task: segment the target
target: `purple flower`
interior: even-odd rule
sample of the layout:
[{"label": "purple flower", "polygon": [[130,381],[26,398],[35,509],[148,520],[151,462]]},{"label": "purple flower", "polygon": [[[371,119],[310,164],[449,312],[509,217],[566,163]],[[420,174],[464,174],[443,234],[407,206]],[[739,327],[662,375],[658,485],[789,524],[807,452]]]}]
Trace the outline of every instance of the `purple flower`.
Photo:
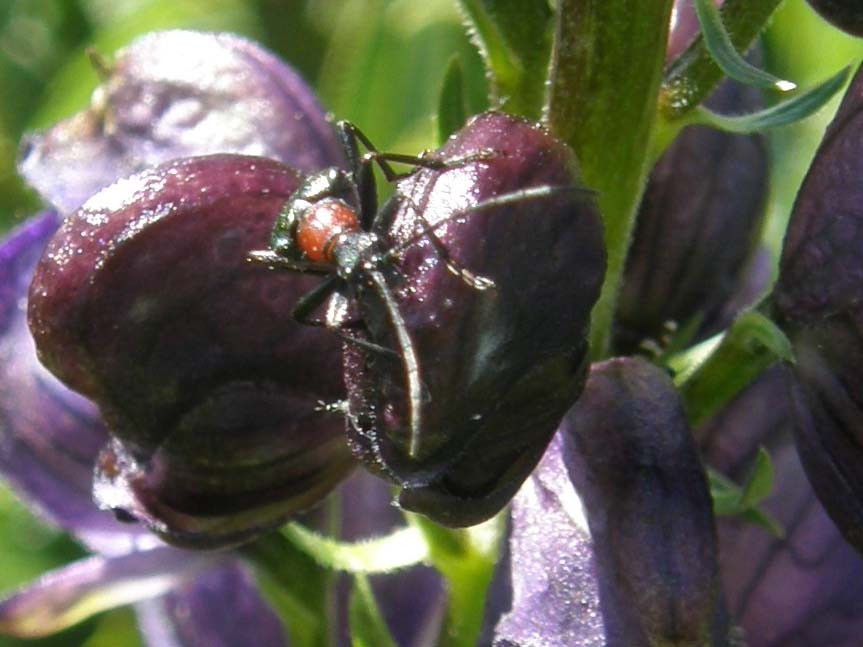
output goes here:
[{"label": "purple flower", "polygon": [[[4,479],[43,517],[75,535],[95,556],[62,569],[17,592],[0,604],[0,631],[18,635],[42,635],[79,620],[83,602],[89,611],[150,598],[137,606],[145,639],[153,646],[286,645],[281,625],[259,596],[246,570],[231,552],[192,553],[167,546],[138,524],[121,523],[95,507],[90,496],[93,464],[109,436],[94,404],[61,385],[38,361],[25,319],[28,285],[40,254],[63,219],[53,212],[32,219],[10,235],[0,246],[0,465]],[[294,72],[254,44],[232,36],[186,32],[169,32],[145,37],[120,54],[104,86],[95,93],[93,108],[31,141],[22,161],[22,171],[62,215],[71,212],[93,193],[126,174],[183,155],[223,151],[265,154],[305,170],[341,163],[339,148],[313,95]]]},{"label": "purple flower", "polygon": [[[443,166],[421,169],[398,183],[393,200],[383,209],[392,216],[385,231],[374,232],[396,249],[403,248],[388,283],[420,363],[418,398],[411,394],[403,366],[348,343],[344,350],[351,416],[350,441],[369,466],[400,486],[399,504],[449,526],[469,526],[490,518],[506,504],[539,460],[560,419],[582,389],[586,370],[586,333],[605,270],[605,250],[600,219],[591,194],[580,186],[573,156],[568,147],[541,126],[498,112],[486,112],[473,118],[430,157]],[[378,294],[358,291],[358,307],[372,342],[390,349],[400,347]],[[465,270],[494,283],[485,290],[465,278]],[[416,235],[432,226],[439,246]]]},{"label": "purple flower", "polygon": [[642,360],[622,358],[593,365],[583,395],[567,415],[544,459],[516,496],[513,507],[509,581],[513,593],[509,610],[496,625],[496,647],[530,647],[624,645],[631,647],[654,645],[724,645],[728,630],[719,588],[716,537],[706,478],[688,428],[679,396],[664,372]]}]

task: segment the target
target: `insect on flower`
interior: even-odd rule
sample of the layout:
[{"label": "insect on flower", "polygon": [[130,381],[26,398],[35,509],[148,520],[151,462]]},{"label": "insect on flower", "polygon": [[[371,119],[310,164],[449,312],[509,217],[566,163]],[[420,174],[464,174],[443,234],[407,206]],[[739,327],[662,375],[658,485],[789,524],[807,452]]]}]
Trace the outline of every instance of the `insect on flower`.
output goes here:
[{"label": "insect on flower", "polygon": [[[334,329],[344,340],[348,402],[328,408],[345,412],[354,452],[370,467],[405,488],[426,488],[466,453],[466,449],[516,380],[510,362],[520,377],[559,348],[531,350],[527,363],[497,357],[501,353],[519,357],[519,349],[498,347],[499,340],[511,348],[514,336],[524,338],[526,330],[513,335],[510,325],[489,327],[494,340],[483,340],[483,326],[461,340],[474,339],[485,348],[464,353],[441,339],[429,345],[427,323],[436,334],[453,334],[478,318],[469,311],[476,305],[492,325],[512,317],[509,280],[509,269],[500,272],[501,253],[491,265],[473,263],[471,247],[487,255],[509,215],[551,216],[564,203],[570,216],[574,205],[589,203],[593,194],[575,183],[567,161],[568,149],[537,125],[495,112],[478,116],[451,139],[448,146],[481,133],[489,141],[454,152],[446,147],[416,156],[379,152],[355,126],[341,121],[337,126],[350,169],[329,168],[307,177],[283,207],[273,230],[270,249],[252,252],[249,258],[276,268],[323,275],[325,279],[297,303],[293,315],[299,321]],[[569,404],[581,388],[584,320],[566,322],[567,373],[579,376]],[[575,228],[585,234],[596,251],[588,256],[604,269],[604,253],[597,216],[590,208]],[[415,187],[423,177],[433,185],[458,177],[461,182],[442,201]],[[376,164],[397,190],[379,210],[373,170]],[[444,383],[457,387],[461,377],[453,376],[453,367],[474,375],[455,398],[438,388]],[[545,165],[525,166],[516,137]],[[451,353],[456,364],[441,368],[440,354]],[[588,294],[599,286],[597,277],[586,280]],[[551,424],[539,444],[544,448],[555,427]],[[479,229],[462,239],[457,231],[475,226]],[[410,165],[407,173],[396,173],[393,163]],[[542,251],[543,233],[529,256]],[[333,296],[326,306],[323,321],[313,316]],[[477,522],[472,514],[470,520],[442,519],[457,524]],[[492,175],[494,189],[479,188]],[[417,284],[433,276],[434,287]],[[437,268],[446,268],[447,281],[441,278]],[[515,250],[513,260],[520,266],[520,252]],[[534,282],[543,280],[542,264]],[[495,502],[491,515],[504,504]],[[559,251],[545,249],[557,259]],[[459,492],[459,500],[472,498]],[[462,319],[460,303],[466,302]]]}]

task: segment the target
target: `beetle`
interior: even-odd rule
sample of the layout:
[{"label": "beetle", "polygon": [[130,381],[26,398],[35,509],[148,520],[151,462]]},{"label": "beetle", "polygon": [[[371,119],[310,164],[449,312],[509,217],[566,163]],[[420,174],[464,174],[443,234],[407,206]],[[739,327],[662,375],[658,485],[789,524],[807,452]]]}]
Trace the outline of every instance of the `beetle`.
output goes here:
[{"label": "beetle", "polygon": [[[497,277],[479,273],[452,253],[447,237],[463,226],[491,217],[491,229],[499,229],[504,211],[516,215],[532,203],[532,217],[543,218],[547,210],[558,231],[569,227],[557,214],[561,205],[590,204],[593,193],[573,181],[567,148],[541,127],[494,111],[475,118],[442,149],[416,156],[379,152],[355,126],[341,121],[336,127],[348,160],[348,169],[328,168],[307,177],[285,204],[273,228],[269,249],[251,252],[250,259],[270,267],[322,275],[322,282],[297,302],[292,315],[300,322],[330,327],[345,339],[347,402],[326,407],[346,414],[353,450],[366,464],[403,487],[423,488],[434,481],[455,454],[460,454],[494,402],[504,397],[517,372],[532,369],[534,363],[561,352],[566,355],[566,392],[580,389],[585,344],[582,334],[589,310],[562,322],[566,337],[525,355],[516,351],[513,365],[495,376],[503,348],[493,347],[493,364],[470,370],[490,385],[502,380],[500,390],[495,387],[482,391],[466,385],[463,403],[442,394],[438,384],[448,379],[432,374],[442,348],[417,347],[417,308],[406,304],[418,275],[428,276],[430,266],[442,266],[464,289],[448,304],[428,294],[430,309],[419,318],[452,317],[449,306],[459,300],[495,315],[487,320],[493,330],[497,318],[510,316],[511,291],[542,282],[559,285],[559,279],[548,280],[542,253],[561,256],[557,249],[543,249],[544,244],[573,239],[571,234],[544,236],[529,253],[538,276],[497,284],[507,274],[496,270]],[[591,268],[575,301],[595,301],[605,260],[598,216],[592,211],[575,226],[594,249],[584,259]],[[455,189],[442,198],[426,203],[420,183],[460,177],[465,189]],[[379,209],[373,170],[375,164],[396,188],[394,195]],[[501,190],[480,190],[483,178],[501,172]],[[450,148],[479,133],[487,144],[467,146],[455,153]],[[543,448],[554,429],[544,422],[540,444]],[[561,403],[549,408],[549,419],[563,416]],[[440,429],[438,408],[452,408]],[[324,321],[312,316],[327,302]],[[419,264],[405,260],[419,252],[425,257]],[[409,165],[407,173],[396,173],[394,163]],[[528,331],[519,323],[517,337],[524,338]],[[521,312],[531,295],[519,297]],[[361,368],[354,367],[357,351],[362,355]],[[522,156],[525,149],[531,154],[528,168]],[[380,397],[401,402],[370,403]],[[501,339],[511,346],[508,327]],[[485,247],[482,233],[473,246]],[[514,257],[519,265],[525,255],[518,251]],[[482,360],[465,359],[465,368]],[[554,384],[547,391],[558,398]],[[400,449],[392,452],[393,437]],[[401,364],[395,372],[393,359]],[[469,405],[471,413],[460,414]]]}]

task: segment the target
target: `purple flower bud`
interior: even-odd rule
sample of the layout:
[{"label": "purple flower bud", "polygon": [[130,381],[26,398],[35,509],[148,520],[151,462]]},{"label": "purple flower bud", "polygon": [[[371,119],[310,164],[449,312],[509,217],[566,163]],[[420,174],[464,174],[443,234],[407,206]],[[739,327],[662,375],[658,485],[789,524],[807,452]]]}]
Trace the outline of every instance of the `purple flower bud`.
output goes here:
[{"label": "purple flower bud", "polygon": [[631,647],[662,645],[726,645],[728,629],[719,594],[715,532],[706,480],[686,422],[679,398],[662,370],[637,359],[619,359],[593,365],[584,392],[566,417],[540,464],[514,499],[508,575],[513,592],[507,613],[497,622],[495,647],[556,647],[560,645],[624,645]]},{"label": "purple flower bud", "polygon": [[[664,371],[640,359],[620,358],[594,365],[582,396],[563,421],[562,430],[575,446],[564,454],[569,472],[584,502],[600,568],[609,580],[607,595],[618,611],[622,625],[630,622],[644,633],[646,644],[714,644],[707,639],[716,633],[722,622],[716,534],[707,480],[687,424],[682,402]],[[641,644],[628,641],[620,644]]]},{"label": "purple flower bud", "polygon": [[824,18],[839,29],[856,36],[863,36],[863,5],[857,0],[808,0],[808,4]]},{"label": "purple flower bud", "polygon": [[799,382],[793,389],[796,415],[796,438],[806,472],[819,498],[848,541],[863,551],[863,341],[860,334],[863,321],[863,196],[860,179],[863,174],[863,73],[858,72],[823,140],[797,198],[785,240],[774,298],[777,317],[792,341],[797,359],[793,370]]},{"label": "purple flower bud", "polygon": [[[512,496],[540,458],[564,412],[578,396],[584,381],[587,326],[592,305],[597,299],[606,263],[600,221],[590,193],[578,187],[573,156],[566,146],[541,127],[500,113],[487,113],[475,118],[429,159],[443,161],[445,167],[421,169],[399,184],[389,209],[388,245],[404,248],[387,280],[417,358],[421,394],[419,406],[413,407],[404,361],[349,343],[344,346],[351,425],[348,432],[356,453],[373,469],[400,485],[399,504],[452,526],[476,524],[497,512]],[[368,291],[360,296],[359,309],[372,342],[390,349],[401,348],[379,294]],[[482,290],[482,279],[492,280],[494,285]]]},{"label": "purple flower bud", "polygon": [[171,543],[194,546],[214,546],[242,541],[281,522],[286,516],[317,501],[349,471],[352,465],[339,421],[316,412],[317,402],[340,398],[338,345],[331,335],[290,320],[295,300],[315,283],[300,275],[274,272],[246,261],[247,252],[265,244],[280,207],[300,183],[299,172],[270,159],[232,155],[216,155],[175,161],[125,179],[99,192],[65,222],[46,248],[30,287],[29,322],[42,360],[63,382],[97,402],[114,438],[103,451],[97,467],[95,495],[100,505],[140,518]]},{"label": "purple flower bud", "polygon": [[232,35],[168,30],[143,36],[118,53],[103,83],[94,94],[89,109],[41,134],[25,140],[19,170],[44,197],[66,215],[77,208],[91,195],[120,178],[174,158],[231,152],[275,158],[304,172],[342,163],[342,154],[313,92],[293,70],[256,43]]},{"label": "purple flower bud", "polygon": [[[669,320],[681,326],[694,323],[699,336],[709,335],[723,327],[723,308],[744,278],[743,270],[751,254],[763,212],[767,166],[766,151],[762,137],[733,135],[705,127],[688,127],[662,156],[653,170],[640,209],[633,243],[628,256],[625,277],[620,296],[617,329],[617,341],[622,351],[633,351],[644,338],[660,339]],[[749,111],[760,102],[758,91],[727,82],[711,98],[710,105],[723,112]]]}]

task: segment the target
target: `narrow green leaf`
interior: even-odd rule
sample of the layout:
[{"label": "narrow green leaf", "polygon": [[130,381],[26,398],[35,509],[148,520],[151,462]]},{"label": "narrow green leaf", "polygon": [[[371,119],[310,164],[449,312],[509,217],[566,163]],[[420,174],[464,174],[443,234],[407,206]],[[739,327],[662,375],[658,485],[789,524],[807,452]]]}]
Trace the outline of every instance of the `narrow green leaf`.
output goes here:
[{"label": "narrow green leaf", "polygon": [[739,316],[732,326],[717,342],[715,338],[668,360],[668,366],[676,373],[675,381],[684,399],[691,425],[695,428],[713,415],[764,370],[778,361],[791,361],[793,357],[790,343],[782,331],[765,316],[755,311],[748,311]]},{"label": "narrow green leaf", "polygon": [[460,58],[456,55],[451,58],[446,70],[439,98],[437,123],[438,129],[438,143],[442,144],[455,132],[462,128],[469,116],[464,89],[464,77]]},{"label": "narrow green leaf", "polygon": [[779,522],[759,508],[749,508],[739,515],[740,518],[748,523],[759,526],[778,539],[784,539],[785,535],[785,530]]},{"label": "narrow green leaf", "polygon": [[492,576],[504,530],[504,515],[499,515],[494,519],[469,529],[459,530],[444,528],[419,515],[409,514],[409,521],[423,532],[429,545],[431,563],[437,568],[447,581],[450,593],[443,627],[437,647],[475,647],[482,625],[486,592]]},{"label": "narrow green leaf", "polygon": [[408,567],[426,561],[429,557],[429,550],[423,533],[414,526],[409,526],[382,537],[356,542],[344,542],[318,534],[296,523],[291,523],[282,528],[282,534],[294,545],[321,565],[329,569],[356,573],[385,573]]},{"label": "narrow green leaf", "polygon": [[702,106],[693,112],[689,123],[705,125],[729,132],[743,134],[747,134],[800,121],[821,109],[846,83],[851,68],[845,68],[835,75],[806,91],[763,110],[751,114],[736,116],[720,115]]},{"label": "narrow green leaf", "polygon": [[297,647],[328,647],[332,644],[330,634],[331,628],[327,622],[332,574],[321,567],[278,532],[274,532],[237,549],[251,567],[262,594],[281,618],[290,636],[290,642]]},{"label": "narrow green leaf", "polygon": [[[666,120],[673,121],[680,118],[697,106],[706,98],[719,82],[724,75],[707,49],[703,37],[699,37],[697,41],[667,67],[660,95],[660,112]],[[722,6],[721,13],[724,28],[736,49],[745,52],[765,26],[776,8],[781,4],[783,0],[725,0]]]},{"label": "narrow green leaf", "polygon": [[354,584],[349,603],[349,617],[351,640],[352,647],[397,647],[375,599],[374,594],[366,577],[358,574],[354,580]]},{"label": "narrow green leaf", "polygon": [[763,447],[758,450],[755,463],[747,481],[744,485],[741,494],[740,505],[745,508],[750,508],[758,505],[771,494],[773,487],[774,472],[772,462],[767,451]]},{"label": "narrow green leaf", "polygon": [[753,66],[743,59],[736,50],[724,25],[718,9],[712,0],[694,0],[694,5],[701,27],[705,45],[711,55],[719,66],[728,76],[745,84],[765,89],[774,89],[785,92],[793,89],[797,86],[792,82],[780,79],[760,69]]},{"label": "narrow green leaf", "polygon": [[713,504],[714,514],[718,516],[735,516],[746,522],[762,527],[776,538],[784,538],[784,529],[773,517],[755,505],[747,506],[741,504],[744,498],[743,490],[732,481],[714,469],[708,468],[707,473]]}]

